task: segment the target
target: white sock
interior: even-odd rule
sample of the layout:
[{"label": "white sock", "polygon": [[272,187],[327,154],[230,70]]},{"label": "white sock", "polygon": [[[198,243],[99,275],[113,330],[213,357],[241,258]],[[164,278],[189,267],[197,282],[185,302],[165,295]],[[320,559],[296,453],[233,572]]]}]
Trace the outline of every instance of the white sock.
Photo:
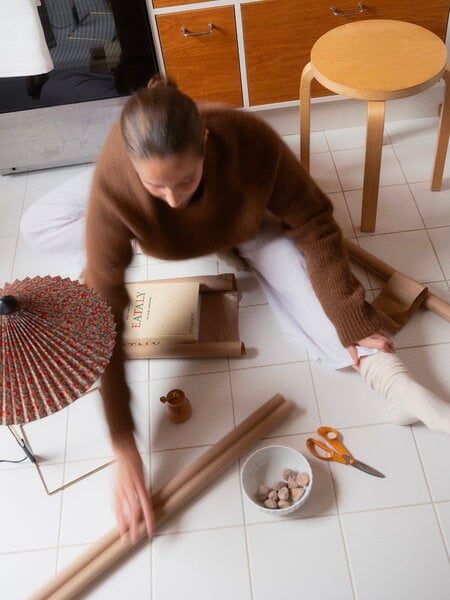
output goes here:
[{"label": "white sock", "polygon": [[372,389],[385,397],[393,419],[397,424],[406,425],[420,420],[431,430],[450,434],[450,404],[415,381],[408,372],[406,367],[396,354],[380,352],[374,355],[365,357],[361,362],[360,372],[362,376]]}]

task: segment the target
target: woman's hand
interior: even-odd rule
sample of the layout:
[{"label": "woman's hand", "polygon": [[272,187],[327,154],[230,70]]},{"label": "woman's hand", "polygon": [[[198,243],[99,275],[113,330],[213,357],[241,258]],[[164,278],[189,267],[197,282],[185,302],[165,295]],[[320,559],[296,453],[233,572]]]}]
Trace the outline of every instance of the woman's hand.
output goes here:
[{"label": "woman's hand", "polygon": [[133,543],[138,540],[138,526],[143,517],[146,525],[148,536],[152,538],[154,531],[154,517],[152,505],[145,483],[143,464],[133,437],[124,443],[122,442],[119,447],[115,446],[115,450],[117,461],[117,472],[115,490],[115,511],[119,529],[122,536],[129,532]]},{"label": "woman's hand", "polygon": [[347,347],[347,348],[353,361],[353,367],[359,367],[361,358],[365,357],[359,357],[357,352],[356,345],[380,350],[381,352],[394,353],[395,351],[393,342],[383,331],[378,331],[358,341],[357,344]]}]

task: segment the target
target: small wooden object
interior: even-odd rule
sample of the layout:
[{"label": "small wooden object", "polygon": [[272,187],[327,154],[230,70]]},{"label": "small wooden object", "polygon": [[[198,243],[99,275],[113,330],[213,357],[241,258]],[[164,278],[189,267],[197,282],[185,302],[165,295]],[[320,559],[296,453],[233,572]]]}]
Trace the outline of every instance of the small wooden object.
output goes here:
[{"label": "small wooden object", "polygon": [[181,389],[173,389],[167,393],[167,396],[161,396],[160,399],[161,403],[166,403],[168,415],[171,421],[175,423],[181,423],[187,421],[190,417],[192,413],[192,407],[189,400]]},{"label": "small wooden object", "polygon": [[[310,88],[313,78],[334,93],[368,102],[366,145],[361,222],[361,231],[373,232],[375,228],[384,126],[385,101],[407,97],[427,90],[444,76],[448,87],[447,52],[445,44],[439,37],[426,28],[404,21],[380,19],[369,19],[350,23],[332,29],[318,39],[311,50],[311,60],[303,70],[300,86],[300,152],[302,165],[309,171],[310,139]],[[439,189],[450,125],[450,105],[445,101],[441,121],[441,131],[436,157],[436,163],[432,189]]]}]

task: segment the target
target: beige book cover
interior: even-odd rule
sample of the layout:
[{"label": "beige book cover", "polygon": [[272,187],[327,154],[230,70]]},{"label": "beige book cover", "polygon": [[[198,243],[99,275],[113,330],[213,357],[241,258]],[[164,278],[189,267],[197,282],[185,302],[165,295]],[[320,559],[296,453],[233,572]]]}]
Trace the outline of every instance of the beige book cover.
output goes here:
[{"label": "beige book cover", "polygon": [[140,341],[169,341],[181,343],[197,342],[199,338],[200,310],[199,282],[147,282],[127,283],[126,287],[130,300],[129,305],[125,311],[125,327],[123,336],[125,344]]}]

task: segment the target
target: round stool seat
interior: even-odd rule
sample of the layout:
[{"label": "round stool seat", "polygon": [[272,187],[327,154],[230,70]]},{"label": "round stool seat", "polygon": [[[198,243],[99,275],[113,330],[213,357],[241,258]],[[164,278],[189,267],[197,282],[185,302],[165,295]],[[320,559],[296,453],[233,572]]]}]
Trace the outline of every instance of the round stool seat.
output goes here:
[{"label": "round stool seat", "polygon": [[410,96],[429,88],[441,78],[446,67],[447,51],[445,44],[438,36],[423,27],[407,22],[379,19],[350,23],[334,28],[319,38],[311,50],[311,66],[314,78],[331,91],[348,97],[373,101],[382,101]]}]

